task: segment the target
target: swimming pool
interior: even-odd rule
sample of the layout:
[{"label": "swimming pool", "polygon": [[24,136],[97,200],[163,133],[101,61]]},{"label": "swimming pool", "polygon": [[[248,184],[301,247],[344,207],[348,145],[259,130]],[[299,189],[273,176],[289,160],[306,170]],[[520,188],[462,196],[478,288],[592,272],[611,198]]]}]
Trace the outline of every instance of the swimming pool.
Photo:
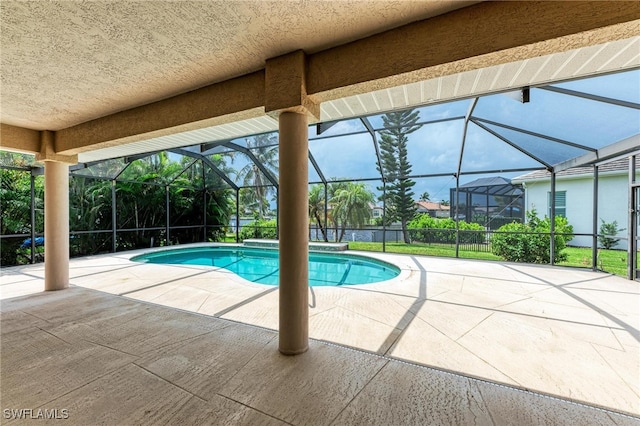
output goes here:
[{"label": "swimming pool", "polygon": [[[269,285],[278,285],[279,259],[278,250],[238,247],[198,247],[185,249],[172,249],[149,253],[133,257],[132,261],[161,264],[203,265],[228,270],[251,282]],[[321,253],[311,252],[309,256],[309,286],[332,286],[366,284],[388,280],[394,278],[399,275],[400,269],[393,265],[379,260],[353,255]]]}]

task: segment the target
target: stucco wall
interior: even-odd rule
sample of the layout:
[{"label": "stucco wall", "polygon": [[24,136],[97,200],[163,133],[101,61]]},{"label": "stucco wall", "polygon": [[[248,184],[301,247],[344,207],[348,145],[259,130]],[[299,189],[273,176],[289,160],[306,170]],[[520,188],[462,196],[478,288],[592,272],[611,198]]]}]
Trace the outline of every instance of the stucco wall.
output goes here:
[{"label": "stucco wall", "polygon": [[[591,234],[593,230],[593,176],[568,176],[556,178],[556,191],[566,191],[566,215],[576,234]],[[628,174],[618,174],[612,175],[601,174],[599,178],[598,197],[598,229],[601,223],[600,219],[609,222],[617,221],[619,228],[626,229],[617,235],[622,238],[627,238],[628,216]],[[525,192],[526,206],[527,210],[537,209],[538,216],[542,217],[548,214],[548,193],[551,189],[550,180],[526,181]],[[592,243],[592,236],[576,236],[568,245],[590,247]],[[621,240],[615,248],[620,249],[627,249],[627,240]]]}]

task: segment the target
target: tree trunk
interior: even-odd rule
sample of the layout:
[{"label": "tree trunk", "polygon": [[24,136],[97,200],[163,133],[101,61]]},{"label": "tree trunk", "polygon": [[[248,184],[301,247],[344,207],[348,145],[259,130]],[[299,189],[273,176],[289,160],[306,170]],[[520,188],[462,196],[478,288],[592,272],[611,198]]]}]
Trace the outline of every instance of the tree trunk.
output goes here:
[{"label": "tree trunk", "polygon": [[[314,214],[318,227],[319,228],[323,236],[323,240],[326,242],[328,242],[328,237],[325,229],[322,224],[321,218],[319,216],[318,212],[315,212]],[[317,234],[317,229],[316,232]]]},{"label": "tree trunk", "polygon": [[406,244],[410,244],[411,242],[410,235],[407,228],[407,224],[405,220],[401,220],[404,243]]}]

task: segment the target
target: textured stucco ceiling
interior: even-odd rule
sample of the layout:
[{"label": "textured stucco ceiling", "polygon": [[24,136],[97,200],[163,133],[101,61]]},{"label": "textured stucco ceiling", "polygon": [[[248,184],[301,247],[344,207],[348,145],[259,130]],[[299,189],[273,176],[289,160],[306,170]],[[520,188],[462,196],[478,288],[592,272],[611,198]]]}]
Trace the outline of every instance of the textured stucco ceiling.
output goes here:
[{"label": "textured stucco ceiling", "polygon": [[36,1],[28,2],[3,0],[0,4],[0,44],[2,51],[0,62],[0,122],[38,130],[57,130],[136,106],[144,104],[262,68],[266,59],[298,49],[311,53],[477,2],[432,0],[428,1],[385,0],[381,1],[180,1],[108,1]]}]

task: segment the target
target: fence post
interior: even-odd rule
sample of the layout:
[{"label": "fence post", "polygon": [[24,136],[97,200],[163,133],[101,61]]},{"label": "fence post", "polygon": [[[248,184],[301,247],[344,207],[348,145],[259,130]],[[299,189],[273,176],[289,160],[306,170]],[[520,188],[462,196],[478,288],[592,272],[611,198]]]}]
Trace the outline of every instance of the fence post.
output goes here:
[{"label": "fence post", "polygon": [[550,198],[551,198],[550,209],[550,264],[554,266],[555,254],[555,227],[556,195],[556,173],[552,171],[551,176],[551,189]]},{"label": "fence post", "polygon": [[31,248],[30,263],[33,264],[35,263],[35,201],[35,178],[34,173],[32,168],[30,178],[30,204],[31,238]]},{"label": "fence post", "polygon": [[239,189],[236,189],[236,243],[239,243],[239,231],[240,225],[239,206]]},{"label": "fence post", "polygon": [[203,242],[207,242],[207,195],[206,186],[203,190]]},{"label": "fence post", "polygon": [[597,262],[598,242],[597,238],[598,230],[598,177],[599,179],[598,170],[598,166],[594,164],[593,169],[593,201],[592,205],[593,215],[593,225],[592,248],[592,270],[597,272]]},{"label": "fence post", "polygon": [[112,251],[114,254],[117,250],[117,219],[116,196],[116,180],[114,179],[111,186],[112,200]]},{"label": "fence post", "polygon": [[165,185],[165,197],[166,219],[166,244],[167,246],[171,245],[170,240],[170,210],[169,189],[169,185]]},{"label": "fence post", "polygon": [[383,232],[382,235],[382,252],[386,252],[386,181],[387,180],[383,179],[383,204],[382,225]]}]

